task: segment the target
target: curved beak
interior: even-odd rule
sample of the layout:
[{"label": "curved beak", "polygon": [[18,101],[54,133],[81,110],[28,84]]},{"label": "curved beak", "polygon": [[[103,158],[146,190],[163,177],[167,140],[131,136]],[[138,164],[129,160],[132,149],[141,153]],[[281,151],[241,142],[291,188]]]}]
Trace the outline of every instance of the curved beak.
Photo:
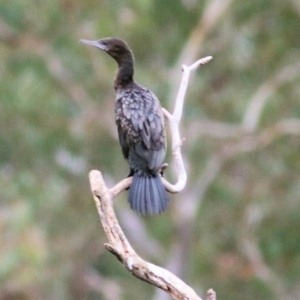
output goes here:
[{"label": "curved beak", "polygon": [[101,42],[101,41],[96,40],[96,41],[81,39],[80,38],[80,42],[88,45],[94,46],[104,51],[105,51],[109,50],[107,48],[107,46],[103,45]]}]

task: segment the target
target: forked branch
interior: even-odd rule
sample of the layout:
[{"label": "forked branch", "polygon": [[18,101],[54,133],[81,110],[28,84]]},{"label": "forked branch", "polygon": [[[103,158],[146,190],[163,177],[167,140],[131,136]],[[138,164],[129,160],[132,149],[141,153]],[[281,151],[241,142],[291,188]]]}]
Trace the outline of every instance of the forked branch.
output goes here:
[{"label": "forked branch", "polygon": [[190,66],[183,65],[182,68],[183,74],[179,91],[177,96],[174,111],[171,115],[165,108],[163,111],[165,116],[169,122],[172,139],[172,154],[175,166],[175,170],[177,175],[177,183],[173,185],[164,178],[162,180],[166,188],[169,192],[176,193],[182,191],[186,184],[187,176],[184,165],[181,152],[182,139],[181,139],[179,130],[179,126],[182,114],[185,96],[189,80],[190,73],[194,70],[210,61],[213,57],[209,56],[197,61]]},{"label": "forked branch", "polygon": [[[167,292],[173,299],[186,299],[201,300],[194,290],[173,274],[167,270],[150,263],[139,257],[128,241],[122,229],[119,224],[114,211],[112,203],[114,198],[121,192],[131,185],[132,178],[126,178],[108,190],[106,186],[101,173],[96,170],[92,170],[89,175],[91,188],[98,212],[103,228],[108,239],[108,243],[105,244],[106,249],[115,255],[118,259],[126,268],[130,272],[136,277],[140,279],[156,286]],[[163,109],[164,113],[170,124],[172,139],[172,151],[177,177],[177,183],[173,185],[163,178],[162,179],[167,191],[175,193],[181,191],[184,187],[186,183],[187,177],[182,158],[181,151],[181,147],[182,141],[179,132],[179,125],[182,113],[185,94],[187,89],[190,72],[211,60],[213,57],[207,57],[197,61],[197,62],[190,66],[183,65],[183,76],[175,106],[174,113],[170,114],[167,110]],[[208,290],[207,299],[211,300],[215,300],[215,294],[212,290]]]},{"label": "forked branch", "polygon": [[131,246],[118,222],[113,209],[112,203],[114,196],[114,189],[108,189],[105,184],[101,173],[96,170],[92,170],[89,175],[92,192],[105,233],[108,239],[108,243],[105,244],[106,249],[116,256],[121,263],[126,267],[126,269],[136,277],[160,288],[167,292],[174,299],[185,299],[202,300],[197,295],[194,290],[187,285],[181,280],[170,272],[146,261],[139,257]]}]

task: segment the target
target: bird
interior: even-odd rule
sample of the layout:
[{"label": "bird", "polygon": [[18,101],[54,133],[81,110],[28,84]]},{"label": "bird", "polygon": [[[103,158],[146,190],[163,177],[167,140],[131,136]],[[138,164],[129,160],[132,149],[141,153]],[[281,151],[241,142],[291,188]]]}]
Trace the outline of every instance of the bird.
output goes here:
[{"label": "bird", "polygon": [[130,172],[128,176],[134,176],[129,189],[128,201],[131,208],[139,214],[146,215],[160,214],[166,211],[168,206],[169,198],[168,194],[161,180],[161,171],[166,154],[166,135],[163,112],[159,101],[155,94],[148,89],[135,82],[134,77],[134,58],[133,53],[125,41],[117,38],[105,38],[98,40],[90,40],[80,39],[82,43],[93,46],[105,52],[113,58],[118,63],[118,70],[114,82],[114,87],[116,95],[115,106],[115,120],[117,127],[119,140],[124,158],[128,161],[130,168]]}]

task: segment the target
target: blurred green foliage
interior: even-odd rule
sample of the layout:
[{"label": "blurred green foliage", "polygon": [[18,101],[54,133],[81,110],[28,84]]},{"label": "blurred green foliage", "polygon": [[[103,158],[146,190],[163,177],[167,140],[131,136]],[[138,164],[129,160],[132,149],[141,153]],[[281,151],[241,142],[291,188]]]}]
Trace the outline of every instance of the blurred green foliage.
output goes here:
[{"label": "blurred green foliage", "polygon": [[[115,63],[107,55],[79,44],[79,38],[93,39],[109,36],[116,36],[125,39],[133,49],[136,60],[136,80],[153,90],[167,109],[172,110],[171,91],[176,83],[170,81],[172,73],[181,71],[174,68],[186,61],[177,61],[211,1],[183,0],[179,1],[137,0],[124,1],[68,0],[59,1],[19,0],[2,1],[0,5],[0,216],[0,299],[150,299],[154,293],[154,288],[133,278],[103,247],[105,239],[89,189],[88,173],[91,168],[100,168],[110,186],[128,174],[128,166],[124,161],[118,144],[113,112],[114,102],[113,80],[116,69]],[[189,226],[190,239],[187,244],[181,276],[203,296],[205,290],[213,286],[219,299],[284,299],[300,299],[300,237],[299,124],[295,123],[290,135],[279,132],[271,142],[226,158],[197,207],[194,220]],[[211,157],[219,154],[218,150],[236,143],[243,137],[223,138],[192,132],[190,125],[205,120],[230,124],[239,128],[251,99],[264,83],[269,83],[270,92],[254,135],[282,120],[300,118],[299,90],[300,68],[300,7],[296,0],[283,1],[256,0],[252,1],[228,1],[228,7],[210,29],[206,30],[197,57],[212,55],[215,59],[195,73],[188,91],[181,134],[186,137],[183,151],[189,166],[189,179],[185,194],[174,196],[177,207],[185,209],[184,200],[190,188],[197,195],[197,186],[202,173]],[[163,266],[169,257],[175,244],[185,243],[177,234],[182,229],[172,200],[168,214],[158,217],[138,218],[148,234],[161,248],[153,248],[154,255],[145,250],[151,246],[139,243],[134,237],[139,234],[137,229],[125,232],[141,256]],[[114,205],[125,226],[132,219],[124,216],[124,212],[130,213],[125,194],[118,197]]]}]

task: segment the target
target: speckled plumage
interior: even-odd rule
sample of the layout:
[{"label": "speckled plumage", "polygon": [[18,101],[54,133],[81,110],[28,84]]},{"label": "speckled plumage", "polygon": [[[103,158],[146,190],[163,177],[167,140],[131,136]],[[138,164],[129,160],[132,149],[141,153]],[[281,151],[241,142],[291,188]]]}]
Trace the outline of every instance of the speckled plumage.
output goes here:
[{"label": "speckled plumage", "polygon": [[119,139],[124,156],[128,161],[133,172],[147,176],[157,174],[163,163],[166,150],[164,120],[159,101],[153,93],[147,89],[135,83],[132,83],[117,93],[115,108],[116,118],[116,122],[118,129]]},{"label": "speckled plumage", "polygon": [[97,47],[106,52],[115,59],[119,67],[114,86],[116,93],[116,97],[115,110],[119,139],[123,154],[130,166],[130,173],[133,177],[133,181],[130,187],[128,200],[132,209],[142,214],[155,214],[165,212],[169,200],[168,195],[162,183],[158,173],[164,161],[166,152],[166,136],[165,132],[164,119],[160,103],[156,96],[149,90],[136,83],[133,79],[134,65],[132,52],[124,41],[113,38],[107,38],[97,41],[83,41],[83,42]]}]

